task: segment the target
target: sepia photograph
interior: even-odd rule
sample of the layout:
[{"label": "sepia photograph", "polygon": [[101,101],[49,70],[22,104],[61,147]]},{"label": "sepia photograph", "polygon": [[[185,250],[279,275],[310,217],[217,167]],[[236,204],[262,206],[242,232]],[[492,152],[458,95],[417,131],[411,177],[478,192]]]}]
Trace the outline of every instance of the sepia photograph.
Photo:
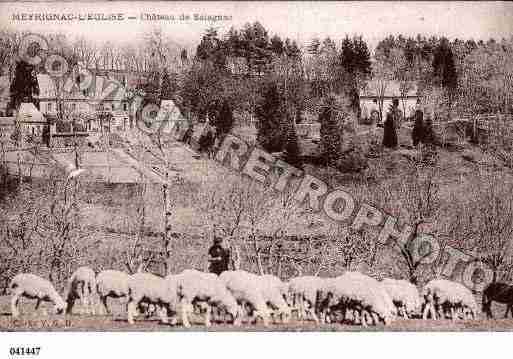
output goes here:
[{"label": "sepia photograph", "polygon": [[[247,346],[266,338],[278,342],[285,331],[291,343],[330,338],[341,341],[371,332],[400,339],[413,335],[421,342],[436,333],[487,332],[488,338],[513,329],[513,4],[508,2],[420,1],[291,2],[21,1],[0,3],[0,340],[7,344],[0,357],[54,357],[37,334],[52,332],[52,343],[73,334],[75,346],[92,332],[98,334],[86,351],[101,337],[107,347],[113,331],[122,345],[145,341],[151,331],[177,343],[182,333],[200,333],[188,346],[199,346],[210,356],[221,331],[232,344],[244,335]],[[128,352],[122,356],[140,357],[144,352]],[[363,337],[363,346],[372,346],[370,337]]]}]

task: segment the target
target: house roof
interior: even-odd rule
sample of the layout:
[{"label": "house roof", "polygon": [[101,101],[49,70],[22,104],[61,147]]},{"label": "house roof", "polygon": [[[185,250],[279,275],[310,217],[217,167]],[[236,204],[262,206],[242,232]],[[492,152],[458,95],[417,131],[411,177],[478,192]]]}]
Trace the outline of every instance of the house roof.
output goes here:
[{"label": "house roof", "polygon": [[[395,80],[386,82],[386,85],[384,93],[384,97],[401,97],[400,82]],[[379,82],[375,80],[370,80],[365,88],[361,93],[360,96],[367,97],[378,97],[378,89],[381,87]],[[417,96],[417,86],[414,82],[406,95],[407,96]]]},{"label": "house roof", "polygon": [[16,119],[19,122],[41,123],[45,123],[47,122],[45,118],[41,112],[37,109],[33,103],[22,103],[18,111]]}]

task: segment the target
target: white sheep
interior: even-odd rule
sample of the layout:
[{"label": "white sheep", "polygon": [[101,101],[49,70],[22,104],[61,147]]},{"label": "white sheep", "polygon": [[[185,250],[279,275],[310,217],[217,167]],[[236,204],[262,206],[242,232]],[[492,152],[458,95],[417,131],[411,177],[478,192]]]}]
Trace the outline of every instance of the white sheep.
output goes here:
[{"label": "white sheep", "polygon": [[291,317],[291,309],[287,302],[288,290],[288,286],[284,283],[276,276],[269,274],[263,274],[265,275],[258,276],[260,289],[267,305],[271,307],[271,309],[275,311],[275,317],[280,316],[283,323],[287,323]]},{"label": "white sheep", "polygon": [[118,298],[123,298],[128,300],[129,288],[129,281],[130,277],[127,273],[115,270],[104,270],[99,273],[96,278],[96,284],[97,292],[99,296],[101,302],[107,313],[110,314],[111,312],[107,305],[107,297]]},{"label": "white sheep", "polygon": [[321,297],[326,287],[327,279],[315,276],[302,276],[290,279],[288,286],[291,304],[298,314],[298,319],[301,320],[309,316],[317,323],[319,323],[319,319],[316,312],[318,305],[317,301],[322,301]]},{"label": "white sheep", "polygon": [[128,293],[127,316],[129,324],[134,324],[134,316],[137,315],[137,310],[143,302],[149,305],[154,305],[162,323],[168,323],[168,316],[173,315],[177,310],[177,306],[178,302],[176,285],[172,281],[150,273],[139,272],[129,276],[128,286],[129,288]]},{"label": "white sheep", "polygon": [[[12,294],[11,303],[11,310],[13,318],[19,316],[18,304],[21,297],[32,299],[36,299],[37,301],[35,309],[37,311],[41,303],[45,301],[53,303],[56,314],[61,314],[66,308],[66,303],[56,290],[51,282],[34,274],[26,273],[16,275],[12,280],[9,287]],[[46,311],[42,311],[46,315]]]},{"label": "white sheep", "polygon": [[389,324],[395,316],[396,310],[391,298],[386,292],[383,286],[376,280],[363,274],[356,272],[347,272],[341,276],[336,278],[331,281],[327,290],[329,297],[328,306],[335,310],[341,310],[345,318],[347,310],[351,310],[355,311],[362,324],[366,327],[370,315],[376,325],[380,319],[385,325]]},{"label": "white sheep", "polygon": [[391,298],[398,311],[403,317],[408,318],[412,315],[419,313],[422,305],[419,292],[416,286],[405,280],[400,280],[385,278],[380,282],[384,287]]},{"label": "white sheep", "polygon": [[178,286],[178,297],[180,298],[182,322],[185,326],[189,326],[189,316],[192,310],[193,304],[203,303],[206,304],[205,317],[205,326],[211,326],[211,307],[214,306],[218,309],[223,309],[230,314],[235,325],[240,325],[241,315],[239,307],[235,299],[224,283],[218,276],[212,273],[207,273],[194,270],[186,270],[177,276]]},{"label": "white sheep", "polygon": [[243,308],[245,308],[247,304],[252,310],[254,319],[261,318],[263,322],[264,326],[268,326],[270,314],[265,300],[259,285],[260,281],[258,276],[254,274],[240,270],[235,271],[224,271],[219,277],[234,297],[239,305]]},{"label": "white sheep", "polygon": [[471,316],[474,320],[478,311],[477,303],[474,296],[470,290],[460,283],[442,279],[435,279],[427,283],[424,287],[422,293],[424,301],[423,319],[427,319],[429,312],[433,319],[437,319],[437,311],[439,318],[443,316],[445,312],[450,311],[451,319],[456,321],[457,317],[456,310],[462,311],[464,317]]},{"label": "white sheep", "polygon": [[81,309],[83,313],[95,314],[94,305],[94,300],[93,300],[96,287],[96,276],[94,271],[90,268],[86,266],[78,268],[72,275],[68,281],[68,284],[65,297],[67,302],[67,314],[71,314],[76,299],[80,299],[82,307]]}]

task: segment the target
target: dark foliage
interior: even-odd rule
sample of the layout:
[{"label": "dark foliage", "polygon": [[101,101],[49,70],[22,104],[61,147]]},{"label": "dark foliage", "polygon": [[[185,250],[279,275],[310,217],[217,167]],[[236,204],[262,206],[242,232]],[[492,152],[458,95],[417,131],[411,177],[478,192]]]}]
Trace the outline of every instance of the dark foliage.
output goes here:
[{"label": "dark foliage", "polygon": [[302,168],[302,163],[300,155],[300,150],[296,130],[294,125],[292,122],[292,118],[289,116],[287,123],[287,137],[284,152],[284,160],[289,164],[298,168]]},{"label": "dark foliage", "polygon": [[29,102],[34,103],[37,108],[39,108],[39,101],[36,97],[39,93],[39,88],[36,75],[35,68],[34,66],[22,60],[17,62],[13,81],[10,86],[10,100],[8,108],[11,110],[13,109],[17,109],[22,102]]},{"label": "dark foliage", "polygon": [[214,120],[214,126],[216,126],[218,135],[219,136],[223,137],[230,132],[233,126],[234,122],[233,112],[229,102],[226,100],[224,100],[222,105]]},{"label": "dark foliage", "polygon": [[327,99],[326,103],[319,116],[319,122],[321,123],[320,132],[320,136],[321,154],[325,160],[327,165],[336,166],[337,161],[341,158],[342,154],[343,128],[342,118],[336,105],[336,100],[332,95]]},{"label": "dark foliage", "polygon": [[439,45],[435,48],[432,66],[433,66],[433,70],[436,80],[440,86],[446,89],[452,94],[456,88],[457,84],[457,75],[455,66],[453,53],[449,44],[448,40],[444,38],[441,41]]},{"label": "dark foliage", "polygon": [[257,105],[255,111],[257,119],[257,143],[269,152],[274,152],[281,151],[283,148],[285,143],[283,133],[283,116],[284,118],[283,107],[284,99],[277,86],[274,82],[269,82],[264,85],[262,91],[263,94],[262,99]]}]

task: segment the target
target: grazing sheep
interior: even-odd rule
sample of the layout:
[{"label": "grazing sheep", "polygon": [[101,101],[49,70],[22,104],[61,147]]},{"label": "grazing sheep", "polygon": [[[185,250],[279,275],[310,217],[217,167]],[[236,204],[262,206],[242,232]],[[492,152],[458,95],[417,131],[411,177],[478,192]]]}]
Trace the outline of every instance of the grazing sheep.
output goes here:
[{"label": "grazing sheep", "polygon": [[140,303],[145,303],[149,305],[154,305],[162,323],[168,323],[168,317],[176,313],[177,304],[178,300],[177,295],[176,286],[170,285],[171,281],[150,273],[143,273],[139,272],[129,276],[128,286],[129,288],[128,293],[127,316],[129,324],[134,324],[134,316],[137,315],[137,308],[140,308]]},{"label": "grazing sheep", "polygon": [[291,309],[288,304],[286,298],[287,300],[288,291],[287,286],[278,277],[269,274],[265,274],[258,277],[260,282],[260,289],[265,300],[267,305],[275,311],[275,316],[280,316],[283,323],[287,323],[290,319],[291,315]]},{"label": "grazing sheep", "polygon": [[112,313],[111,312],[107,305],[107,297],[118,298],[124,298],[128,300],[129,288],[129,281],[130,277],[127,273],[119,271],[113,270],[106,270],[99,273],[96,278],[96,282],[97,292],[100,298],[100,300],[108,315]]},{"label": "grazing sheep", "polygon": [[314,276],[302,276],[300,277],[292,278],[289,282],[289,294],[291,297],[291,304],[293,309],[297,311],[299,320],[306,319],[309,315],[318,325],[319,319],[317,314],[318,305],[317,301],[322,301],[321,294],[327,283],[326,279]]},{"label": "grazing sheep", "polygon": [[419,313],[422,304],[420,298],[419,292],[416,286],[405,280],[400,280],[385,278],[380,282],[383,286],[397,308],[399,314],[402,314],[403,318],[408,318],[413,315]]},{"label": "grazing sheep", "polygon": [[66,292],[67,309],[66,313],[71,315],[76,299],[80,299],[82,307],[81,310],[86,314],[88,313],[93,315],[95,314],[93,297],[96,286],[96,276],[94,271],[90,268],[85,266],[79,268],[73,273],[68,282],[68,286]]},{"label": "grazing sheep", "polygon": [[[19,316],[18,304],[21,297],[37,300],[35,311],[39,310],[40,303],[44,301],[53,302],[56,314],[61,314],[66,308],[66,303],[55,289],[52,283],[49,281],[36,275],[28,273],[23,273],[15,276],[12,280],[9,287],[12,294],[11,303],[11,310],[13,318]],[[47,311],[43,311],[45,316]]]},{"label": "grazing sheep", "polygon": [[240,270],[236,271],[224,271],[219,277],[234,297],[239,305],[243,308],[249,306],[253,312],[253,316],[256,320],[259,316],[262,320],[265,327],[269,324],[269,318],[270,314],[265,300],[259,285],[260,281],[257,275]]},{"label": "grazing sheep", "polygon": [[332,280],[328,288],[328,305],[331,310],[341,310],[345,320],[348,309],[352,310],[360,321],[362,325],[366,326],[371,316],[375,325],[381,320],[387,326],[395,316],[396,310],[392,300],[383,287],[377,280],[357,272],[346,272],[345,274]]},{"label": "grazing sheep", "polygon": [[456,320],[458,316],[456,310],[461,311],[464,318],[470,316],[475,319],[477,312],[477,304],[472,292],[463,285],[459,283],[443,279],[431,280],[426,284],[422,292],[424,299],[423,319],[427,319],[429,311],[433,319],[437,319],[437,313],[440,318],[449,311],[452,320]]},{"label": "grazing sheep", "polygon": [[190,326],[188,318],[191,313],[193,305],[200,303],[206,303],[205,318],[205,326],[211,326],[211,306],[215,306],[219,309],[225,309],[231,316],[235,325],[240,325],[240,319],[241,315],[239,307],[236,300],[217,275],[210,273],[206,273],[195,270],[186,270],[177,276],[178,286],[177,292],[180,299],[182,321],[185,326]]}]

